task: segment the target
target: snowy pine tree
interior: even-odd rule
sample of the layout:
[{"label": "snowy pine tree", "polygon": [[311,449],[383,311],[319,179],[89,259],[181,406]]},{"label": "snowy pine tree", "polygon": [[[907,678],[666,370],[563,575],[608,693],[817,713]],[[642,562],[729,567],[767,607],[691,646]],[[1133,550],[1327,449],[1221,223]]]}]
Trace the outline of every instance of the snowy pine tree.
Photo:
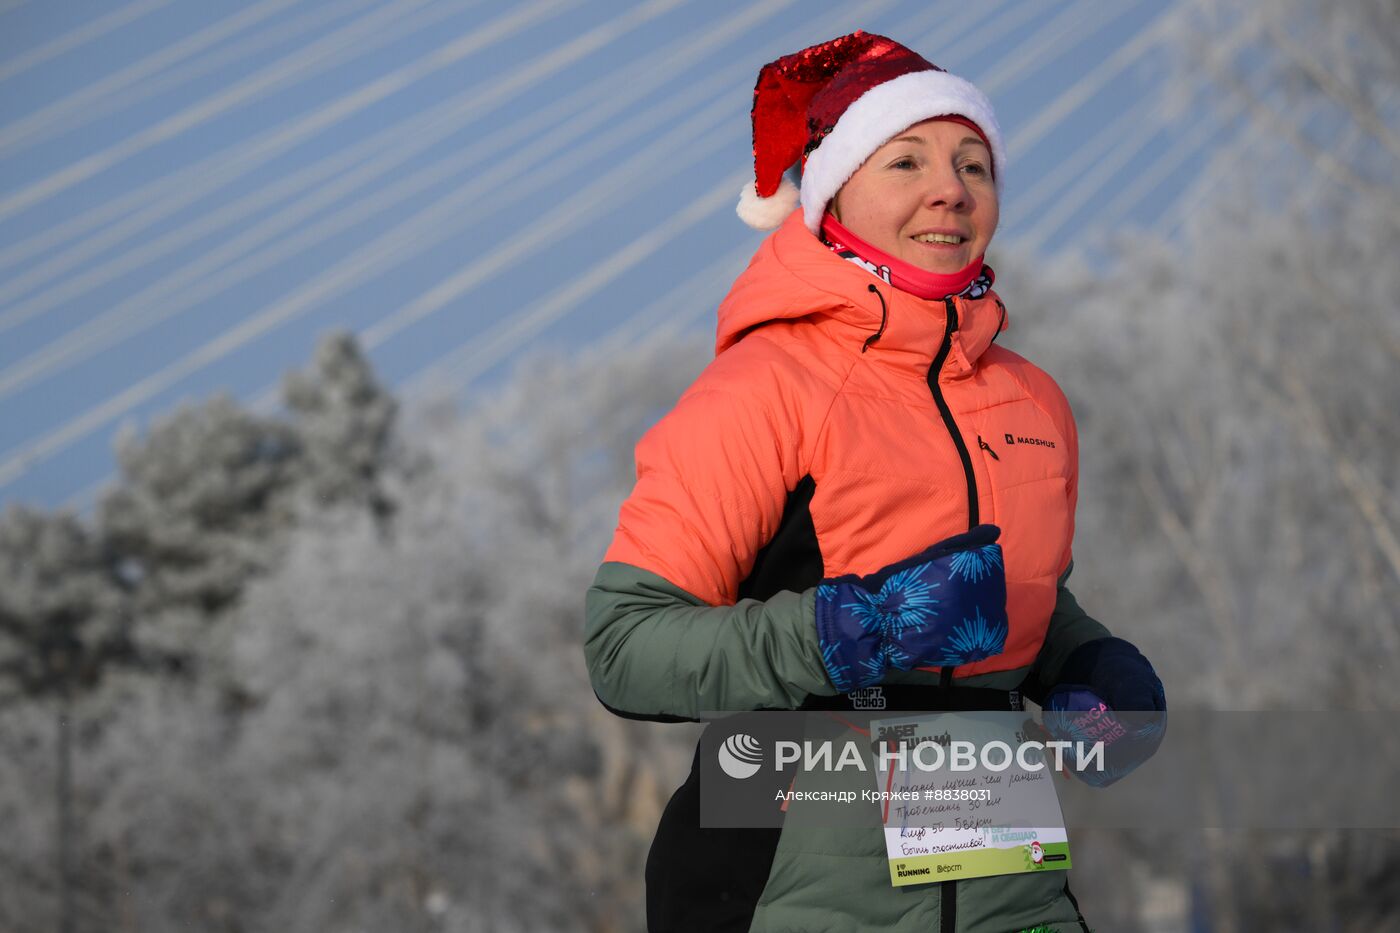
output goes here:
[{"label": "snowy pine tree", "polygon": [[76,694],[98,683],[109,664],[132,655],[128,618],[100,542],[72,514],[47,513],[15,505],[0,515],[0,692],[0,701]]},{"label": "snowy pine tree", "polygon": [[390,453],[397,403],[377,380],[367,359],[363,356],[352,333],[336,331],[321,340],[308,370],[291,373],[284,379],[283,400],[293,416],[303,455],[300,464],[301,480],[319,508],[340,503],[358,503],[367,506],[380,521],[387,520],[394,508],[385,490],[383,473]]},{"label": "snowy pine tree", "polygon": [[207,652],[210,621],[236,600],[250,577],[276,564],[280,537],[292,524],[301,444],[296,432],[283,422],[249,413],[232,399],[223,396],[185,407],[156,422],[145,437],[128,432],[116,444],[121,478],[99,504],[98,521],[105,542],[117,560],[121,578],[130,591],[145,639],[163,650],[194,655]]},{"label": "snowy pine tree", "polygon": [[[64,933],[75,930],[75,863],[78,833],[74,799],[75,715],[81,697],[96,688],[111,667],[137,662],[123,600],[101,545],[76,518],[66,513],[49,514],[14,506],[0,515],[0,705],[45,703],[54,712],[54,765],[51,788],[58,805],[52,833],[57,861],[55,927]],[[13,830],[17,837],[38,841],[32,826]],[[43,911],[47,905],[42,900],[31,909]]]}]

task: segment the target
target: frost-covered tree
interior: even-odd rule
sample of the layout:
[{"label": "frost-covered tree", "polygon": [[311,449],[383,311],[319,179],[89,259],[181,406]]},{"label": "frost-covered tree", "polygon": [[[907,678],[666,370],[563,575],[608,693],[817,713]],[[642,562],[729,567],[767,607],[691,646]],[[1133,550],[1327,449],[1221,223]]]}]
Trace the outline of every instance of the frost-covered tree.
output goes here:
[{"label": "frost-covered tree", "polygon": [[144,436],[129,430],[116,442],[121,481],[99,503],[99,522],[108,547],[120,557],[121,576],[133,594],[136,608],[172,648],[202,650],[209,621],[234,603],[250,578],[275,566],[285,531],[319,511],[345,503],[367,508],[382,525],[392,513],[390,463],[396,402],[382,387],[351,336],[338,332],[321,341],[307,370],[288,374],[283,391],[289,412],[284,416],[260,416],[225,395],[185,406],[155,423]]},{"label": "frost-covered tree", "polygon": [[382,535],[376,517],[350,500],[318,512],[317,520],[288,527],[277,563],[246,579],[241,598],[219,612],[218,671],[243,697],[240,715],[228,716],[222,688],[214,682],[129,684],[120,706],[106,721],[83,773],[94,799],[82,865],[93,902],[134,929],[287,930],[639,930],[643,857],[661,808],[689,759],[684,726],[664,730],[616,719],[592,700],[579,648],[581,597],[603,553],[632,474],[631,446],[704,364],[705,346],[689,343],[645,348],[623,355],[529,360],[510,383],[459,412],[428,404],[412,410],[406,440],[433,467],[395,481],[395,535]]},{"label": "frost-covered tree", "polygon": [[99,523],[111,549],[122,557],[122,572],[134,594],[138,610],[191,609],[197,615],[217,612],[232,602],[249,576],[273,564],[276,552],[269,545],[277,533],[290,525],[294,517],[290,498],[302,445],[292,427],[278,420],[252,414],[226,395],[187,406],[156,422],[145,436],[127,433],[116,442],[121,481],[100,501]]},{"label": "frost-covered tree", "polygon": [[379,382],[352,334],[336,331],[321,340],[308,370],[290,373],[284,380],[283,398],[295,424],[303,455],[300,464],[303,482],[318,508],[349,501],[365,504],[382,522],[392,514],[393,504],[385,490],[383,474],[390,454],[397,403]]},{"label": "frost-covered tree", "polygon": [[0,702],[75,694],[95,685],[110,665],[133,654],[127,619],[102,546],[75,516],[64,513],[47,513],[21,506],[12,506],[0,515],[0,686]]},{"label": "frost-covered tree", "polygon": [[[58,808],[54,825],[56,872],[53,887],[58,895],[57,927],[65,933],[74,930],[73,869],[76,828],[74,809],[74,709],[79,698],[96,687],[110,668],[138,661],[121,598],[101,546],[76,518],[65,513],[51,514],[16,506],[0,514],[0,705],[47,703],[55,713],[55,763],[52,786]],[[32,823],[27,830],[16,827],[17,837],[33,831]]]}]

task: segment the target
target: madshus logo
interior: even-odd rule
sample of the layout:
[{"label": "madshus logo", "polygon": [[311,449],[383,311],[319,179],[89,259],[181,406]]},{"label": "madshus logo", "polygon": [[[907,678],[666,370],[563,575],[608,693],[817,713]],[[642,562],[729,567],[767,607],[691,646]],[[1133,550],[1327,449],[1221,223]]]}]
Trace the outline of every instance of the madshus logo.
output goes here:
[{"label": "madshus logo", "polygon": [[1056,447],[1055,442],[1034,437],[1014,435],[1011,433],[1004,434],[1006,444],[1013,446],[1017,444],[1046,447],[1052,449]]},{"label": "madshus logo", "polygon": [[758,740],[746,733],[736,733],[724,741],[718,750],[717,755],[720,766],[726,775],[735,779],[743,779],[751,777],[759,770],[763,759],[762,747]]}]

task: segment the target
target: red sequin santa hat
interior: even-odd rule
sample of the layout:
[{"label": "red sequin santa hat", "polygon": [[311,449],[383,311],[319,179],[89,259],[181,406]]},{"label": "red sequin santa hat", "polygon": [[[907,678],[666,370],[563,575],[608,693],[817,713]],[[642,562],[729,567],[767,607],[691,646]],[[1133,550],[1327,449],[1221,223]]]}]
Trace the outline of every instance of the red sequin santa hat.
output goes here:
[{"label": "red sequin santa hat", "polygon": [[[858,31],[788,55],[762,67],[756,84],[752,111],[755,181],[744,186],[736,213],[756,229],[773,229],[801,202],[806,226],[816,235],[828,202],[872,153],[901,130],[933,117],[947,117],[968,124],[986,140],[993,159],[992,173],[998,182],[1007,164],[1003,139],[988,98],[972,84],[939,68],[891,38]],[[801,158],[801,192],[782,174]]]}]

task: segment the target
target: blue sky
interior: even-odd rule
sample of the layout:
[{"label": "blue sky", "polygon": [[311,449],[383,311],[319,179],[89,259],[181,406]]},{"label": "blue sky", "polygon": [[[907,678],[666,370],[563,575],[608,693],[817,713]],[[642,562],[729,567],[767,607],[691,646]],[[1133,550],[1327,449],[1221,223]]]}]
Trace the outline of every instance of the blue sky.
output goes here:
[{"label": "blue sky", "polygon": [[1018,239],[1049,254],[1132,224],[1170,232],[1176,204],[1189,203],[1207,144],[1223,132],[1213,118],[1169,119],[1159,105],[1171,79],[1163,25],[1173,7],[1143,0],[992,0],[970,3],[659,0],[643,3],[534,0],[508,6],[470,0],[265,0],[235,4],[137,0],[112,4],[0,0],[0,502],[84,505],[113,470],[112,437],[123,424],[139,429],[183,401],[227,391],[251,404],[272,405],[282,373],[307,361],[318,335],[340,327],[358,332],[383,379],[407,395],[429,384],[479,391],[533,348],[573,346],[660,326],[710,329],[714,305],[761,236],[741,225],[731,209],[750,158],[748,110],[757,67],[784,53],[859,27],[893,36],[988,90],[1012,149],[999,240]]}]

